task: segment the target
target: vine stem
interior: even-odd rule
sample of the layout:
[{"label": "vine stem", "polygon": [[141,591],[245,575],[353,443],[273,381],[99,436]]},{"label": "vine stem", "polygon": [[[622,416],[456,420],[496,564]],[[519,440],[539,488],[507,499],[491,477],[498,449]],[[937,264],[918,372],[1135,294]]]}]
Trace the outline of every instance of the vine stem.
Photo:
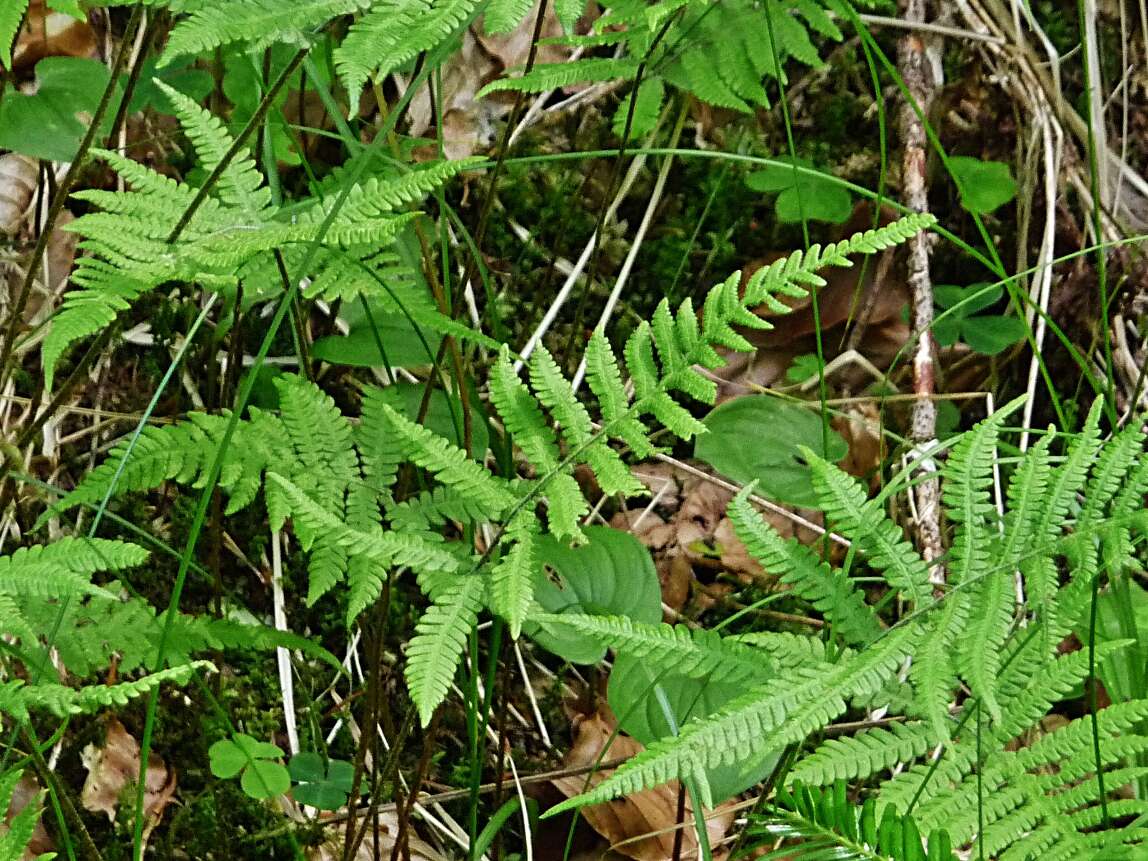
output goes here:
[{"label": "vine stem", "polygon": [[[908,280],[912,301],[912,324],[915,346],[913,358],[914,401],[911,416],[911,435],[918,472],[929,476],[914,489],[916,508],[916,531],[923,557],[930,566],[930,578],[935,587],[943,587],[945,575],[939,560],[943,553],[940,524],[940,483],[935,462],[919,453],[934,443],[936,434],[936,406],[933,399],[936,389],[935,347],[932,332],[934,305],[930,271],[928,234],[921,232],[908,240]],[[902,198],[907,208],[920,213],[928,212],[928,191],[926,170],[927,136],[922,116],[927,110],[936,86],[925,51],[923,36],[912,30],[898,42],[897,66],[910,96],[901,103],[897,119],[903,150],[902,173]],[[925,23],[927,0],[899,0],[898,7],[903,20],[910,24]],[[919,114],[914,104],[922,108]]]}]

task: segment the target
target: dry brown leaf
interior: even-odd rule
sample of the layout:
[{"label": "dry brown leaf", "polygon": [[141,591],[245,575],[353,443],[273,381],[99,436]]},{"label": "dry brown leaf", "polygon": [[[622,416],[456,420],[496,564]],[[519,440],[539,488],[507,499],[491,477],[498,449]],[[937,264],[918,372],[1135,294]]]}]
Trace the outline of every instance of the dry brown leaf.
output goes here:
[{"label": "dry brown leaf", "polygon": [[[672,857],[678,822],[679,783],[673,782],[600,804],[580,808],[581,815],[594,829],[611,843],[612,849],[638,861],[669,861]],[[616,727],[611,715],[599,712],[591,715],[579,715],[574,718],[575,741],[563,763],[571,768],[591,765],[597,761],[631,757],[644,749],[635,739],[620,734],[610,738]],[[601,770],[588,776],[580,775],[555,779],[551,782],[565,797],[572,797],[593,786],[612,774],[614,770]],[[733,821],[733,810],[726,804],[705,819],[711,846],[723,837]],[[697,858],[697,842],[693,827],[692,808],[687,797],[682,825],[681,859]]]},{"label": "dry brown leaf", "polygon": [[[31,803],[36,802],[42,791],[41,787],[31,772],[25,772],[16,785],[3,823],[0,823],[0,834],[7,833],[10,821]],[[22,861],[32,861],[43,854],[54,852],[57,848],[44,827],[42,819],[37,819],[31,838],[21,857]]]},{"label": "dry brown leaf", "polygon": [[[379,811],[379,853],[375,855],[373,833],[369,831],[353,857],[354,861],[389,861],[395,844],[395,838],[398,828],[398,817],[394,810]],[[307,861],[338,861],[343,858],[345,827],[339,823],[325,829],[324,840],[320,845],[309,848],[306,853]],[[447,861],[446,856],[412,832],[407,835],[411,861]]]},{"label": "dry brown leaf", "polygon": [[[104,747],[98,748],[93,743],[85,747],[81,755],[82,764],[89,773],[81,793],[81,802],[85,810],[106,813],[111,821],[115,820],[118,806],[126,790],[135,785],[140,769],[140,750],[138,742],[114,716],[108,720]],[[145,781],[144,810],[146,819],[144,841],[159,822],[176,789],[177,781],[175,772],[167,767],[162,758],[152,751],[149,755]]]},{"label": "dry brown leaf", "polygon": [[38,165],[35,159],[16,153],[8,153],[0,157],[0,232],[10,236],[16,233],[24,223],[35,191],[38,184]]},{"label": "dry brown leaf", "polygon": [[19,72],[31,68],[42,58],[57,56],[91,58],[98,58],[98,40],[95,32],[87,21],[78,20],[64,13],[48,9],[43,0],[32,0],[27,11],[24,26],[20,32],[13,53],[13,70]]}]

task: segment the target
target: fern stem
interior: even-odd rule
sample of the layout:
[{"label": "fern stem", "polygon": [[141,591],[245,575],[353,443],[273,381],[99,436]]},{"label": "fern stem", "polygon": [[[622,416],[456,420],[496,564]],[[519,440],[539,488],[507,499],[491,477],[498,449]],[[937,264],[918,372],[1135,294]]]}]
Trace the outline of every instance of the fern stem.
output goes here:
[{"label": "fern stem", "polygon": [[1093,753],[1095,760],[1097,784],[1103,823],[1106,829],[1111,827],[1104,780],[1104,770],[1100,742],[1098,695],[1099,678],[1096,669],[1096,635],[1098,610],[1099,588],[1101,574],[1099,570],[1092,577],[1089,616],[1088,645],[1088,676],[1086,681],[1088,693],[1088,703],[1092,734]]},{"label": "fern stem", "polygon": [[10,309],[0,349],[0,391],[4,390],[8,381],[16,334],[57,221],[67,201],[68,196],[86,162],[87,154],[94,143],[117,89],[120,75],[131,51],[136,31],[142,19],[144,5],[136,4],[133,10],[111,69],[109,81],[102,94],[74,158],[56,190],[41,228],[16,299]]}]

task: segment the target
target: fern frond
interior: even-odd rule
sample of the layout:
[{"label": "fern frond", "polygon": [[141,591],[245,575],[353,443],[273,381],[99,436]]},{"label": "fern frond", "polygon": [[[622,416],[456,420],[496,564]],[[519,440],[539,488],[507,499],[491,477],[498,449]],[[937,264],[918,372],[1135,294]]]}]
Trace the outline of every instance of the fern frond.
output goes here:
[{"label": "fern frond", "polygon": [[374,421],[385,426],[401,450],[404,458],[429,471],[441,482],[460,494],[468,497],[476,507],[480,507],[491,520],[495,519],[514,504],[515,498],[506,485],[469,457],[466,452],[399,413],[388,404],[379,402],[374,413]]},{"label": "fern frond", "polygon": [[0,710],[20,720],[28,720],[30,710],[46,711],[58,717],[95,712],[105,708],[124,705],[166,683],[184,684],[194,672],[201,670],[213,670],[214,666],[209,661],[199,661],[165,669],[134,680],[113,685],[94,685],[78,689],[51,683],[26,684],[20,679],[0,684]]},{"label": "fern frond", "polygon": [[580,60],[574,63],[536,64],[529,72],[513,78],[500,78],[484,86],[477,94],[477,98],[484,98],[491,93],[508,90],[535,93],[558,89],[577,83],[588,83],[617,80],[632,80],[637,74],[639,62],[631,59],[593,58]]},{"label": "fern frond", "polygon": [[948,739],[951,726],[948,709],[957,680],[957,668],[953,658],[960,637],[966,626],[969,615],[969,596],[965,590],[946,593],[942,607],[933,613],[935,620],[925,620],[931,626],[929,635],[914,658],[910,674],[919,700],[937,741]]},{"label": "fern frond", "polygon": [[674,672],[696,678],[702,678],[719,671],[723,681],[750,683],[764,683],[776,674],[756,650],[736,639],[722,637],[713,631],[705,629],[692,630],[684,625],[651,624],[636,621],[626,616],[603,616],[571,613],[567,614],[533,614],[530,619],[551,630],[569,629],[634,658],[659,666],[673,666]]},{"label": "fern frond", "polygon": [[603,417],[609,428],[611,434],[626,443],[637,458],[648,458],[657,451],[649,441],[649,430],[630,411],[630,399],[626,392],[617,361],[604,335],[594,331],[588,344],[586,354],[587,367],[586,378],[589,387],[599,401]]},{"label": "fern frond", "polygon": [[899,764],[913,762],[928,753],[935,745],[934,730],[925,723],[894,723],[885,728],[866,730],[855,735],[827,740],[798,762],[788,776],[788,780],[813,785],[825,785],[838,780],[864,779],[879,772],[892,769]]},{"label": "fern frond", "polygon": [[272,0],[223,0],[197,10],[176,24],[169,37],[162,63],[166,65],[179,56],[204,53],[225,45],[241,41],[251,41],[253,50],[278,41],[303,41],[315,29],[334,17],[365,9],[371,5],[372,0],[303,0],[293,3],[288,13]]},{"label": "fern frond", "polygon": [[445,698],[470,632],[477,622],[484,586],[481,577],[458,577],[454,584],[436,598],[416,625],[415,635],[408,644],[405,674],[408,688],[419,711],[422,726],[427,726],[438,706]]},{"label": "fern frond", "polygon": [[865,602],[865,597],[842,569],[834,569],[820,559],[813,550],[797,541],[783,539],[763,519],[748,500],[752,490],[751,486],[742,490],[730,503],[728,513],[738,538],[745,544],[747,550],[769,573],[773,574],[816,608],[848,644],[862,645],[875,640],[881,633],[881,623]]},{"label": "fern frond", "polygon": [[957,524],[950,554],[949,581],[953,586],[961,583],[973,572],[981,572],[990,569],[990,536],[988,532],[988,517],[996,514],[990,493],[1000,429],[1005,419],[1021,405],[1024,399],[1016,399],[988,417],[962,436],[942,468],[943,498],[949,518]]},{"label": "fern frond", "polygon": [[632,473],[619,456],[601,439],[593,440],[593,426],[588,412],[564,378],[557,364],[545,347],[539,345],[531,357],[530,368],[531,384],[539,400],[556,420],[569,447],[581,451],[581,458],[593,471],[604,493],[633,496],[643,492],[645,487]]},{"label": "fern frond", "polygon": [[533,7],[533,0],[494,0],[487,7],[483,17],[483,25],[485,32],[492,34],[509,33],[523,20]]},{"label": "fern frond", "polygon": [[932,600],[928,567],[909,542],[905,540],[896,524],[889,520],[878,502],[869,499],[865,489],[859,482],[809,449],[802,450],[811,468],[813,485],[819,501],[828,518],[833,522],[864,551],[870,565],[883,573],[890,584],[917,608],[926,607]]},{"label": "fern frond", "polygon": [[[585,793],[549,809],[547,817],[569,809],[607,801],[617,796],[640,791],[672,780],[699,776],[704,770],[739,761],[804,740],[811,733],[821,729],[846,709],[846,698],[875,692],[894,674],[917,640],[918,633],[911,625],[892,630],[875,645],[837,664],[828,672],[790,672],[784,679],[754,687],[711,716],[686,722],[677,736],[660,739],[617,769],[613,774]],[[706,781],[700,780],[703,796],[708,795]],[[701,798],[703,805],[712,807],[712,798]]]},{"label": "fern frond", "polygon": [[429,533],[420,534],[385,532],[377,528],[370,531],[354,529],[316,503],[298,486],[274,472],[267,472],[267,478],[281,488],[291,506],[292,516],[306,525],[311,534],[325,533],[328,538],[344,547],[351,555],[359,555],[383,564],[405,565],[417,570],[428,567],[446,571],[456,571],[460,566],[458,558],[441,540]]},{"label": "fern frond", "polygon": [[1014,619],[1015,601],[1015,585],[1010,571],[989,571],[974,585],[970,599],[969,615],[972,621],[965,633],[958,654],[958,666],[973,692],[984,702],[994,722],[1000,721],[1002,714],[997,694],[997,677],[1002,659],[1001,650]]},{"label": "fern frond", "polygon": [[[235,142],[220,119],[185,95],[157,79],[153,82],[163,91],[171,103],[183,129],[195,148],[201,167],[210,172],[223,162],[224,157]],[[271,206],[271,193],[249,150],[244,149],[224,167],[216,186],[219,198],[227,207],[235,209],[249,223],[258,223],[265,218]],[[223,19],[232,22],[236,16],[241,17],[244,7],[250,8],[252,0],[241,0],[237,3],[229,3],[227,12]],[[267,32],[265,30],[248,30],[247,34]],[[280,9],[276,17],[281,21],[284,16]]]},{"label": "fern frond", "polygon": [[[337,232],[355,225],[368,224],[397,211],[408,204],[420,202],[430,193],[461,173],[477,169],[485,160],[480,157],[470,157],[465,159],[440,161],[408,172],[396,178],[373,178],[352,187],[346,194],[331,229]],[[333,197],[309,213],[309,221],[316,224],[322,222],[337,199]]]},{"label": "fern frond", "polygon": [[517,639],[532,605],[534,594],[534,578],[537,565],[535,542],[538,535],[538,524],[531,512],[522,511],[507,525],[506,536],[509,545],[492,570],[490,592],[491,610],[507,621],[512,639]]},{"label": "fern frond", "polygon": [[420,53],[436,47],[458,30],[474,16],[477,6],[475,0],[384,0],[370,3],[371,9],[353,24],[344,40],[335,52],[335,66],[352,100],[357,98],[367,80],[373,76],[384,78]]}]

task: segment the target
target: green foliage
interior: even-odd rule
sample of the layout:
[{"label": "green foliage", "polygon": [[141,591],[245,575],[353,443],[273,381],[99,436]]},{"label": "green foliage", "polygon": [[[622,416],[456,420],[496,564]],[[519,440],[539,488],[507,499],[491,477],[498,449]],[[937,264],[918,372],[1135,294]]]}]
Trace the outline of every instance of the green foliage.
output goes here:
[{"label": "green foliage", "polygon": [[[859,807],[849,799],[844,782],[838,781],[831,789],[821,790],[804,786],[799,782],[779,792],[776,801],[766,813],[752,817],[748,833],[751,839],[765,839],[749,845],[765,850],[764,859],[802,858],[869,859],[873,861],[955,861],[948,834],[942,830],[933,831],[925,841],[911,816],[899,816],[892,808],[886,808],[879,819],[876,801],[871,798]],[[778,839],[799,841],[775,849]]]},{"label": "green foliage", "polygon": [[[295,785],[291,794],[297,802],[322,810],[338,810],[346,804],[353,787],[354,765],[349,762],[337,759],[325,759],[320,753],[304,751],[293,756],[288,765],[288,772]],[[366,792],[368,787],[363,785],[361,791]]]},{"label": "green foliage", "polygon": [[[851,195],[840,185],[812,173],[813,165],[806,159],[783,157],[776,160],[785,164],[769,165],[746,176],[745,181],[750,189],[764,193],[777,193],[775,212],[779,221],[783,223],[799,223],[803,221],[821,221],[838,224],[847,220],[853,211]],[[804,170],[794,170],[795,166]]]},{"label": "green foliage", "polygon": [[[0,148],[9,149],[40,160],[73,161],[89,123],[82,116],[93,114],[110,79],[107,68],[99,61],[76,57],[47,57],[36,65],[37,88],[34,94],[8,92],[0,106]],[[5,51],[11,46],[11,39],[4,36],[6,10],[0,10],[0,41]],[[105,118],[105,127],[109,124],[115,109],[115,102]],[[20,3],[2,5],[19,10]]]},{"label": "green foliage", "polygon": [[284,794],[291,786],[291,777],[287,768],[278,761],[283,755],[283,751],[276,745],[261,741],[242,733],[236,733],[232,738],[222,739],[212,744],[209,750],[209,762],[212,775],[222,779],[229,779],[240,775],[240,784],[245,794],[254,799],[268,799]]},{"label": "green foliage", "polygon": [[[26,850],[33,838],[35,829],[40,817],[44,792],[40,791],[24,801],[24,806],[7,820],[7,826],[0,838],[0,861],[23,861],[30,858],[34,861],[49,861],[56,857],[56,853],[45,853],[34,856],[29,855]],[[9,811],[22,774],[21,769],[12,769],[0,779],[0,810]]]},{"label": "green foliage", "polygon": [[962,339],[974,351],[987,355],[997,355],[1024,338],[1027,328],[1025,322],[1017,317],[976,313],[997,303],[1004,292],[1000,286],[979,283],[966,286],[939,285],[934,288],[934,298],[937,306],[945,310],[933,326],[933,334],[940,346],[947,347]]},{"label": "green foliage", "polygon": [[1013,199],[1017,192],[1017,186],[1006,163],[982,160],[964,156],[952,156],[947,159],[949,169],[958,188],[962,206],[970,212],[979,215],[988,214]]},{"label": "green foliage", "polygon": [[[794,793],[763,821],[772,836],[806,837],[811,857],[901,858],[907,832],[921,845],[904,857],[932,858],[915,835],[945,828],[956,846],[984,844],[985,857],[1038,857],[1056,845],[1061,857],[1084,857],[1105,840],[1138,845],[1145,835],[1092,832],[1101,819],[1097,762],[1105,772],[1107,793],[1144,776],[1144,770],[1122,763],[1148,747],[1148,739],[1136,733],[1148,703],[1134,698],[1100,711],[1097,738],[1086,715],[1019,749],[1015,743],[1079,685],[1089,671],[1088,651],[1058,653],[1057,646],[1086,609],[1091,580],[1100,567],[1131,565],[1134,539],[1143,528],[1143,429],[1136,421],[1105,445],[1098,444],[1099,405],[1057,463],[1050,456],[1051,435],[1038,441],[1016,464],[1008,484],[1003,521],[990,493],[1003,423],[1020,406],[1016,400],[962,436],[943,465],[944,506],[954,527],[945,592],[934,595],[927,566],[874,499],[839,469],[807,451],[820,507],[834,529],[853,541],[854,563],[879,574],[912,612],[887,630],[847,574],[822,563],[812,549],[782,539],[752,510],[748,487],[730,504],[729,515],[750,553],[825,617],[833,633],[855,648],[827,654],[822,645],[798,647],[799,637],[753,633],[735,638],[740,645],[765,649],[779,667],[776,679],[744,677],[738,697],[662,730],[641,753],[594,787],[549,812],[600,802],[674,779],[695,779],[705,794],[715,769],[751,763],[769,751],[806,742],[855,701],[871,703],[898,674],[909,674],[914,693],[906,720],[825,739],[796,761],[788,775]],[[727,638],[590,617],[555,616],[544,623],[581,630],[620,650],[613,673],[643,671],[647,686],[680,670],[721,668],[728,674],[740,666]],[[842,781],[871,781],[888,774],[868,803],[872,839],[859,840],[861,819],[841,793],[803,796],[798,784],[821,785]],[[1102,667],[1128,645],[1129,640],[1100,637],[1096,657]],[[1145,802],[1108,798],[1110,816],[1139,815]],[[1035,600],[1022,628],[1015,599],[1017,580]],[[886,816],[901,837],[883,844],[878,833]],[[962,683],[972,692],[962,703],[957,690]],[[1068,572],[1064,583],[1047,570]],[[903,818],[911,809],[915,827]]]},{"label": "green foliage", "polygon": [[[696,439],[694,455],[728,478],[743,484],[756,481],[759,492],[774,500],[807,507],[816,505],[810,469],[801,456],[801,446],[810,448],[829,461],[838,461],[848,453],[846,443],[836,432],[829,430],[823,433],[821,418],[814,412],[767,395],[734,398],[716,408],[704,419],[709,432]],[[749,447],[745,444],[746,439],[755,439],[755,444]],[[769,434],[761,434],[761,428],[770,428]]]},{"label": "green foliage", "polygon": [[[810,36],[810,29],[825,39],[841,40],[841,33],[822,5],[814,0],[769,0],[765,3],[737,0],[715,4],[700,0],[662,0],[652,3],[626,1],[610,3],[589,36],[569,36],[566,41],[571,45],[608,46],[616,53],[610,58],[594,56],[568,63],[536,64],[530,72],[494,81],[480,92],[480,96],[503,90],[541,92],[580,83],[613,80],[633,81],[644,66],[632,134],[648,130],[659,112],[666,83],[713,105],[748,113],[755,107],[770,105],[762,79],[769,77],[785,83],[784,65],[789,58],[816,68],[821,62]],[[624,129],[627,104],[614,116],[615,131]],[[564,16],[560,8],[559,15],[568,31],[575,15]]]}]

